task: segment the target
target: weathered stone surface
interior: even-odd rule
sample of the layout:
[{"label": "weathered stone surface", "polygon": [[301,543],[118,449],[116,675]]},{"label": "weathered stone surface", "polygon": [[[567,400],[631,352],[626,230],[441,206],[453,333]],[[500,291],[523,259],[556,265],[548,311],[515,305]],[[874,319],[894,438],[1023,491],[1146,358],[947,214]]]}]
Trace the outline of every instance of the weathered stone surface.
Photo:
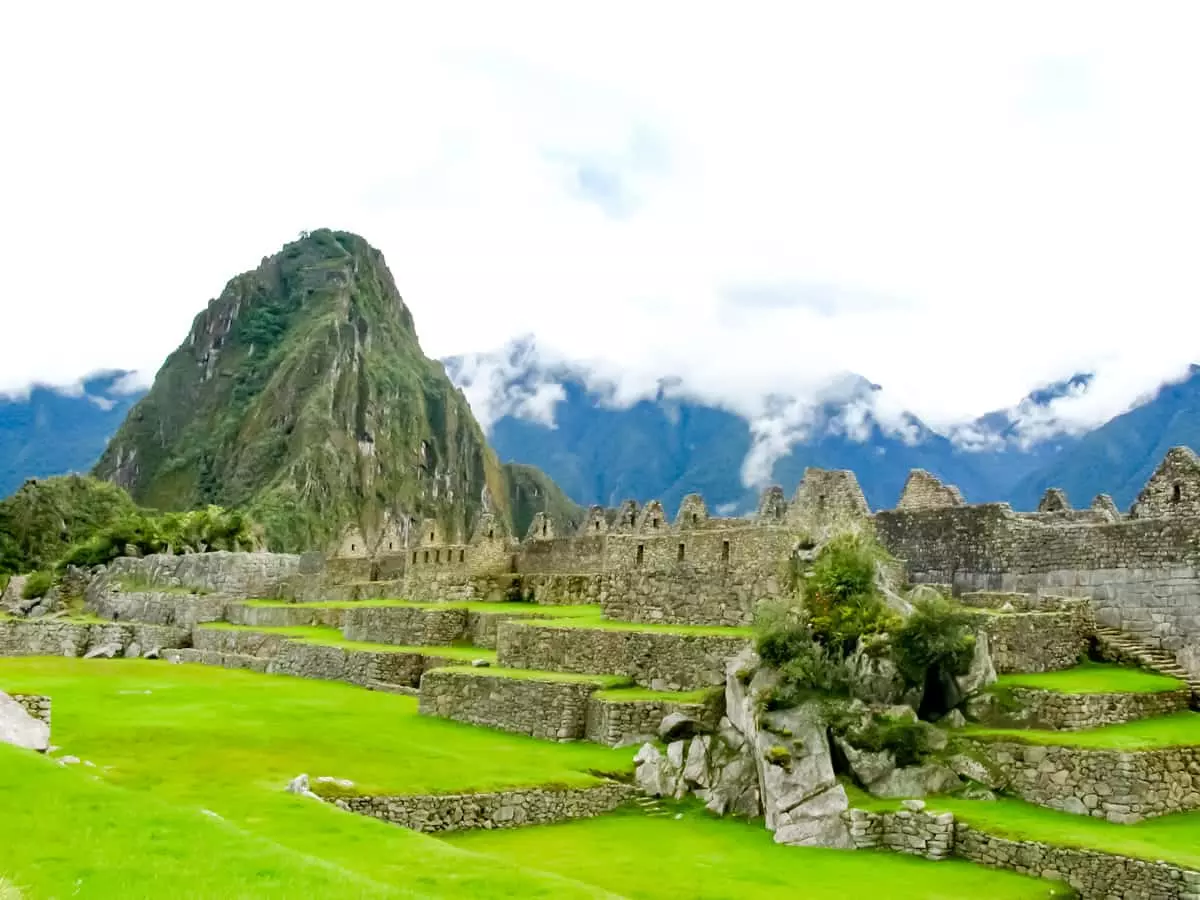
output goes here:
[{"label": "weathered stone surface", "polygon": [[428,832],[507,828],[550,823],[597,816],[614,809],[633,796],[633,788],[625,784],[605,783],[589,788],[564,789],[532,788],[473,794],[358,797],[344,798],[345,807],[353,812],[373,817],[417,831]]},{"label": "weathered stone surface", "polygon": [[726,661],[750,646],[749,638],[680,633],[593,629],[511,620],[500,623],[498,631],[498,660],[502,667],[591,674],[617,674],[630,676],[639,684],[656,690],[687,691],[723,683]]},{"label": "weathered stone surface", "polygon": [[585,737],[589,696],[600,688],[598,684],[582,681],[535,680],[511,678],[481,670],[477,673],[436,669],[425,672],[420,682],[420,713],[525,734],[549,740],[575,740]]},{"label": "weathered stone surface", "polygon": [[949,767],[935,763],[927,763],[922,765],[897,768],[882,778],[868,785],[868,789],[874,796],[890,798],[923,797],[928,795],[946,792],[958,787],[961,783],[957,775]]},{"label": "weathered stone surface", "polygon": [[46,722],[36,718],[28,712],[25,706],[4,693],[0,692],[0,742],[39,752],[46,752],[49,746],[50,728]]},{"label": "weathered stone surface", "polygon": [[618,746],[658,739],[660,725],[668,715],[677,713],[696,723],[699,731],[710,731],[715,728],[723,708],[723,697],[718,694],[710,702],[696,703],[656,700],[624,700],[590,697],[587,712],[586,736],[588,740],[612,746]]},{"label": "weathered stone surface", "polygon": [[172,627],[129,623],[92,624],[53,619],[0,621],[0,656],[82,656],[95,648],[106,648],[113,647],[115,655],[134,642],[143,646],[168,647],[186,646],[191,640],[187,630]]},{"label": "weathered stone surface", "polygon": [[1135,822],[1144,818],[1200,808],[1200,747],[1180,747],[1126,752],[1055,746],[1041,746],[1002,741],[971,741],[972,753],[987,760],[988,767],[1002,778],[1005,790],[1029,802],[1068,812],[1088,815],[1119,823]]},{"label": "weathered stone surface", "polygon": [[1122,723],[1180,712],[1189,709],[1191,691],[1182,685],[1178,690],[1152,693],[1113,693],[1075,694],[1021,687],[1005,688],[1010,702],[973,705],[979,721],[992,726],[1072,731]]}]

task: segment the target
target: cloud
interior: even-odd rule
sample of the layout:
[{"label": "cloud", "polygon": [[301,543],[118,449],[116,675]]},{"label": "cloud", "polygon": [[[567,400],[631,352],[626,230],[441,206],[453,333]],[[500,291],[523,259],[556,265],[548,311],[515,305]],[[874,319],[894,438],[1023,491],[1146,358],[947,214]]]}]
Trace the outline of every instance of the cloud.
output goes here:
[{"label": "cloud", "polygon": [[[1103,421],[1181,373],[1197,354],[1180,336],[1200,331],[1200,276],[1191,260],[1200,241],[1200,127],[1186,114],[1200,65],[1191,45],[1200,11],[1190,4],[1157,4],[1133,18],[1102,4],[931,4],[772,2],[729,12],[616,1],[582,27],[568,5],[448,2],[427,8],[346,1],[333,17],[317,2],[207,3],[202,17],[179,5],[114,2],[59,11],[28,3],[9,11],[0,41],[0,79],[23,86],[5,107],[6,142],[0,148],[0,241],[10,259],[0,306],[0,391],[77,382],[83,373],[116,366],[153,373],[222,285],[307,228],[354,229],[384,251],[430,355],[445,357],[494,348],[524,333],[583,367],[617,405],[645,396],[694,394],[755,422],[751,476],[794,436],[832,424],[810,414],[833,375],[855,371],[881,386],[836,425],[857,434],[869,423],[913,435],[908,415],[971,444],[974,418],[1078,371],[1097,375],[1087,391],[1020,414],[1023,434],[1055,433]],[[484,420],[495,420],[494,372],[477,370],[468,393]],[[544,422],[560,399],[534,384],[513,408]]]}]

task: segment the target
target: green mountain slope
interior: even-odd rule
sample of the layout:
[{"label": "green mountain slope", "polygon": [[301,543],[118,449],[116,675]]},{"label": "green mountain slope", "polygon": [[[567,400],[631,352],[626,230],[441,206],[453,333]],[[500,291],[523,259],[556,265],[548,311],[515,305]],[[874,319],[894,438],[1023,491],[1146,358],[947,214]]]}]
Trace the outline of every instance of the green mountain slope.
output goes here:
[{"label": "green mountain slope", "polygon": [[325,549],[347,525],[358,525],[371,540],[389,517],[405,519],[437,518],[448,533],[467,533],[483,507],[509,521],[507,483],[462,394],[450,382],[441,365],[422,354],[412,320],[380,252],[356,235],[320,229],[289,244],[254,270],[235,277],[195,320],[187,340],[164,362],[149,393],[132,410],[95,468],[96,474],[125,487],[139,504],[169,510],[212,504],[243,508],[262,524],[272,550]]},{"label": "green mountain slope", "polygon": [[537,512],[545,512],[551,517],[559,534],[571,534],[582,525],[588,511],[570,499],[550,477],[536,467],[517,463],[504,463],[503,468],[509,487],[509,497],[515,534],[523,538]]}]

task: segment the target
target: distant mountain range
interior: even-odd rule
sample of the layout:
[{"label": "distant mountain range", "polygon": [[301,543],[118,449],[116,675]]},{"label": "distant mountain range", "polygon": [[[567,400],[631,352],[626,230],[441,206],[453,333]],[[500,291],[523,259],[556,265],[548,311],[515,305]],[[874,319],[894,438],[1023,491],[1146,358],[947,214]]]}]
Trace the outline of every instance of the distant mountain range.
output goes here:
[{"label": "distant mountain range", "polygon": [[15,397],[0,396],[0,498],[11,494],[28,478],[89,471],[133,405],[146,392],[139,388],[131,391],[128,387],[130,373],[121,370],[94,374],[72,389],[34,385],[25,396]]},{"label": "distant mountain range", "polygon": [[[1063,487],[1075,506],[1086,506],[1097,493],[1108,492],[1126,509],[1169,447],[1182,444],[1200,450],[1200,368],[1195,367],[1184,381],[1165,386],[1139,406],[1084,434],[1030,442],[1021,439],[1020,423],[1068,392],[1086,390],[1091,378],[1085,374],[1032,392],[1011,410],[989,413],[950,436],[938,434],[911,415],[885,426],[871,410],[877,386],[859,377],[842,378],[817,407],[809,410],[805,438],[765,459],[771,482],[793,491],[806,466],[854,470],[873,509],[894,507],[909,471],[920,467],[959,487],[969,502],[1008,501],[1017,509],[1033,509],[1047,486]],[[454,357],[443,361],[450,379],[466,391],[501,461],[537,466],[576,503],[614,505],[627,498],[659,498],[673,511],[686,493],[700,491],[713,511],[738,515],[753,510],[759,488],[744,484],[743,468],[764,450],[761,424],[719,407],[687,398],[678,382],[664,381],[655,396],[621,407],[578,365],[541,363],[534,342],[523,339],[497,353]],[[127,373],[112,372],[87,380],[81,392],[35,387],[25,399],[0,399],[0,497],[11,492],[27,477],[90,469],[140,393],[113,393]],[[521,505],[536,504],[541,492],[531,488]]]},{"label": "distant mountain range", "polygon": [[[809,414],[804,437],[768,460],[770,481],[793,491],[807,466],[852,469],[856,474],[873,509],[894,507],[910,469],[922,468],[959,487],[969,502],[1007,501],[1019,509],[1034,509],[1047,486],[1064,487],[1075,506],[1086,506],[1098,492],[1111,493],[1120,507],[1127,508],[1168,448],[1181,443],[1200,449],[1200,369],[1194,367],[1186,381],[1164,387],[1142,405],[1085,434],[1027,442],[1018,426],[1069,392],[1086,391],[1092,377],[1085,373],[1030,393],[1011,410],[992,412],[948,437],[935,432],[911,414],[885,426],[872,411],[872,395],[880,388],[859,377],[843,378]],[[500,459],[537,465],[577,503],[614,505],[626,498],[659,498],[672,511],[687,492],[700,491],[713,510],[741,514],[753,509],[759,488],[744,485],[743,468],[761,440],[761,425],[713,405],[681,398],[678,384],[664,381],[656,395],[623,408],[611,404],[603,387],[591,383],[585,370],[568,364],[543,365],[532,341],[526,338],[495,354],[453,357],[444,361],[452,380],[464,387],[474,404],[494,411],[488,436]]]}]

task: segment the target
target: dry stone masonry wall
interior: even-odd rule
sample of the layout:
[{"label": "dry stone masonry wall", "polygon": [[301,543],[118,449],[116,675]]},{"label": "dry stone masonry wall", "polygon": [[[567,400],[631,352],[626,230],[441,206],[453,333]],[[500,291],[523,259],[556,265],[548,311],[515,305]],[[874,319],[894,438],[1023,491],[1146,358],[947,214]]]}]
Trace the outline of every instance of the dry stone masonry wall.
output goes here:
[{"label": "dry stone masonry wall", "polygon": [[630,676],[639,684],[655,690],[687,691],[724,683],[726,661],[749,647],[750,638],[651,631],[589,629],[510,620],[500,624],[498,634],[498,657],[500,665],[509,668],[589,674],[614,674]]},{"label": "dry stone masonry wall", "polygon": [[887,849],[936,861],[948,858],[953,852],[955,819],[952,813],[926,812],[918,801],[913,809],[904,809],[893,812],[875,812],[852,808],[843,814],[849,826],[851,838],[856,849]]},{"label": "dry stone masonry wall", "polygon": [[1043,746],[1003,741],[973,741],[975,751],[985,757],[1000,776],[1006,790],[1031,803],[1072,813],[1102,818],[1117,823],[1132,823],[1147,818],[1200,808],[1200,747],[1177,747],[1129,752],[1058,746]]},{"label": "dry stone masonry wall", "polygon": [[673,713],[678,713],[695,721],[699,727],[709,731],[715,730],[722,714],[722,704],[718,702],[682,702],[666,700],[623,700],[602,698],[594,695],[588,701],[585,735],[587,740],[610,746],[624,745],[637,740],[655,740],[664,718]]},{"label": "dry stone masonry wall", "polygon": [[987,723],[999,727],[1017,727],[1066,731],[1081,730],[1183,712],[1189,708],[1191,693],[1187,687],[1160,692],[1075,694],[1021,687],[1005,688],[1009,700],[1003,705],[1013,711],[999,711],[987,717]]},{"label": "dry stone masonry wall", "polygon": [[33,718],[45,723],[48,727],[52,725],[52,702],[50,697],[42,695],[20,694],[7,695],[25,710]]},{"label": "dry stone masonry wall", "polygon": [[574,789],[528,788],[497,792],[449,795],[354,797],[342,801],[350,811],[423,832],[438,832],[471,829],[498,829],[550,823],[597,816],[612,811],[634,794],[632,786],[608,782],[595,787]]},{"label": "dry stone masonry wall", "polygon": [[466,671],[451,668],[426,671],[420,683],[420,713],[556,741],[575,740],[585,737],[589,696],[599,688],[599,684],[585,681],[537,680],[486,674],[488,670]]},{"label": "dry stone masonry wall", "polygon": [[1089,636],[1094,629],[1085,606],[1078,603],[1070,609],[1058,612],[990,613],[981,614],[979,621],[987,634],[993,665],[998,673],[1041,672],[1061,670],[1075,666],[1087,651]]}]

